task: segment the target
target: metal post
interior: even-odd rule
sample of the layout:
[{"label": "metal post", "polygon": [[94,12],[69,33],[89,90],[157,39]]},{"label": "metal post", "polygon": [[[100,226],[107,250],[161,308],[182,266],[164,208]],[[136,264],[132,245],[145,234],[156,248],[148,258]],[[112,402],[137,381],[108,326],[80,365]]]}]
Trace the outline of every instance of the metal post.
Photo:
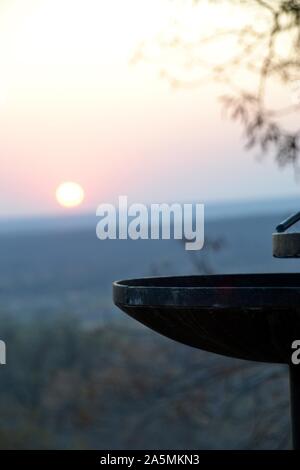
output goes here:
[{"label": "metal post", "polygon": [[290,365],[289,369],[290,371],[290,399],[291,417],[292,431],[293,447],[296,451],[300,449],[300,365]]}]

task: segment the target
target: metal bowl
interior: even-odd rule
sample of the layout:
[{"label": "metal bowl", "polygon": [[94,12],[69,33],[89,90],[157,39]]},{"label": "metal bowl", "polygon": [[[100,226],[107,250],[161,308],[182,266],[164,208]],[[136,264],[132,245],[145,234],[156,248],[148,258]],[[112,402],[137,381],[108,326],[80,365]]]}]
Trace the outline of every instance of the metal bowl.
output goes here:
[{"label": "metal bowl", "polygon": [[119,308],[135,319],[154,330],[172,339],[191,346],[219,354],[255,361],[278,363],[290,363],[292,352],[291,346],[293,341],[300,338],[300,274],[243,274],[238,275],[189,276],[183,277],[159,277],[118,281],[113,284],[114,302]]}]

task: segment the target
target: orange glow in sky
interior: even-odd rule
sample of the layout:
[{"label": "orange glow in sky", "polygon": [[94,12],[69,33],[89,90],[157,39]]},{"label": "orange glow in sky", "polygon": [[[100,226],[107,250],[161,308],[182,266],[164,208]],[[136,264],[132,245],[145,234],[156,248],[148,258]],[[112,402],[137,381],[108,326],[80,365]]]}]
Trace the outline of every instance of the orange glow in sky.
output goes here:
[{"label": "orange glow in sky", "polygon": [[[227,2],[209,2],[198,16],[191,7],[192,0],[32,0],[0,0],[0,15],[0,216],[49,213],[58,211],[57,201],[53,196],[60,181],[79,181],[86,192],[86,198],[79,203],[82,210],[92,211],[103,201],[113,201],[121,194],[126,194],[131,200],[143,202],[219,199],[226,198],[249,197],[276,193],[276,187],[287,193],[299,191],[292,171],[280,172],[273,162],[267,161],[259,165],[250,154],[245,157],[238,126],[222,119],[217,92],[210,82],[198,90],[173,90],[160,76],[159,64],[143,62],[134,66],[129,62],[140,42],[154,40],[160,32],[171,33],[176,18],[182,20],[190,40],[201,30],[205,36],[214,26],[239,24],[240,15],[218,4]],[[226,46],[209,51],[212,60],[224,57]],[[150,52],[156,55],[155,47]]]}]

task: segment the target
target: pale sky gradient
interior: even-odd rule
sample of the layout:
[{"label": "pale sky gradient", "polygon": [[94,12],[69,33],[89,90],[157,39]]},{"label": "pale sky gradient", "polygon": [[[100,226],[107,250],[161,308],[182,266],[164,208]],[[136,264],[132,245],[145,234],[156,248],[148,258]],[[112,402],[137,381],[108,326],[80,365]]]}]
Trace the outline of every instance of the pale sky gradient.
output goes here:
[{"label": "pale sky gradient", "polygon": [[[87,198],[81,210],[94,211],[97,205],[103,202],[116,202],[118,195],[127,195],[132,202],[162,202],[192,200],[201,201],[295,195],[299,194],[300,186],[295,180],[292,169],[281,171],[269,158],[259,164],[252,153],[244,152],[239,128],[233,123],[222,119],[220,106],[216,98],[219,91],[212,83],[195,91],[170,89],[169,85],[159,77],[158,68],[153,64],[130,65],[130,59],[139,41],[151,39],[169,23],[169,18],[181,12],[179,4],[163,0],[0,0],[0,183],[0,216],[9,216],[59,213],[66,211],[58,206],[55,196],[56,187],[63,181],[75,181],[83,185]],[[205,25],[210,24],[206,16]]]}]

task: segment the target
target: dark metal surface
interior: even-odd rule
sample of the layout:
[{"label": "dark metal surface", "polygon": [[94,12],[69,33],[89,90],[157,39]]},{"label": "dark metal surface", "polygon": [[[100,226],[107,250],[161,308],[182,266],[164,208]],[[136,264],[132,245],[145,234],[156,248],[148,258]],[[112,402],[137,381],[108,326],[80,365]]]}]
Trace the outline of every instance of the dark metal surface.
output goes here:
[{"label": "dark metal surface", "polygon": [[277,232],[281,233],[285,231],[300,220],[300,212],[297,213],[292,215],[279,224],[278,224],[276,228]]},{"label": "dark metal surface", "polygon": [[292,232],[290,233],[274,233],[272,237],[273,245],[273,256],[280,258],[296,258],[300,257],[300,232]]},{"label": "dark metal surface", "polygon": [[216,353],[239,358],[265,362],[290,363],[292,341],[300,338],[300,274],[261,274],[253,275],[196,276],[143,279],[114,282],[113,291],[115,304],[132,317],[161,334],[188,345]]},{"label": "dark metal surface", "polygon": [[277,233],[274,233],[272,237],[273,245],[273,256],[279,258],[296,258],[300,257],[300,232],[283,233],[289,228],[295,224],[300,220],[300,211],[288,218],[282,222],[276,227]]}]

